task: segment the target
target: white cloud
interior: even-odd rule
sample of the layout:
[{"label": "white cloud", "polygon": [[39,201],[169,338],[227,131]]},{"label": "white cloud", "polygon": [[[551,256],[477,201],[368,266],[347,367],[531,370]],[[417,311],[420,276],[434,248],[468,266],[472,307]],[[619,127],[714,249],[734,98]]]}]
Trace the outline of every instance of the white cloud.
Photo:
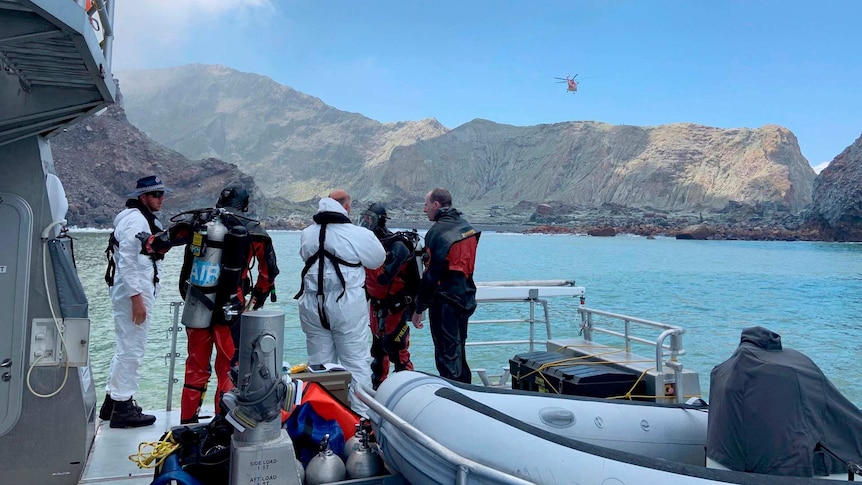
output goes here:
[{"label": "white cloud", "polygon": [[814,169],[815,173],[820,174],[822,170],[826,168],[830,163],[831,162],[824,162],[812,167]]},{"label": "white cloud", "polygon": [[246,21],[255,13],[276,11],[272,0],[182,0],[171,2],[160,0],[130,0],[116,3],[114,25],[115,33],[113,62],[114,70],[152,67],[167,52],[176,52],[182,49],[189,39],[191,28],[200,29],[212,25],[227,17],[233,17],[240,21]]}]

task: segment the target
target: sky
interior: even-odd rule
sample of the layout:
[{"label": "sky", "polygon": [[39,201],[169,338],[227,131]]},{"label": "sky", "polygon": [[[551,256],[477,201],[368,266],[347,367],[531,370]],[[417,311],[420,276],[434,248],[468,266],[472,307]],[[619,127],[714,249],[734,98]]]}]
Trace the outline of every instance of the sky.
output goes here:
[{"label": "sky", "polygon": [[[194,63],[223,65],[240,71],[261,74],[346,112],[357,112],[383,123],[434,118],[450,129],[477,118],[521,126],[570,121],[590,121],[641,126],[685,122],[724,128],[755,128],[769,124],[783,125],[797,136],[802,153],[813,167],[830,161],[862,135],[862,28],[862,1],[734,0],[569,0],[379,0],[119,0],[116,7],[113,71],[170,67]],[[581,81],[577,94],[569,93],[553,78],[574,75]]]}]

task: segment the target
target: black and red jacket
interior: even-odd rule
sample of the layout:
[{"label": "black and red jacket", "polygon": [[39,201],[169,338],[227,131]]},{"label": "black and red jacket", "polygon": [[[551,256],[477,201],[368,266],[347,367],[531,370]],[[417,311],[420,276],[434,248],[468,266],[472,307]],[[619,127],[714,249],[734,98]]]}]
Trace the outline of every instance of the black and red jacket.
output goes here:
[{"label": "black and red jacket", "polygon": [[425,246],[427,257],[426,265],[416,302],[416,312],[420,313],[426,310],[435,299],[445,299],[469,312],[476,308],[475,296],[476,288],[473,278],[477,248],[481,232],[476,230],[462,217],[460,212],[450,206],[439,209],[435,217],[435,223],[425,235]]}]

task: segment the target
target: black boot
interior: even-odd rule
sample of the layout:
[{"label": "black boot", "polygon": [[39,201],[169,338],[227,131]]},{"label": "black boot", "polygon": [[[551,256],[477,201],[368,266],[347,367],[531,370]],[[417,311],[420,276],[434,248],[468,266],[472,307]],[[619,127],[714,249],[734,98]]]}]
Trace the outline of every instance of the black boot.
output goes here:
[{"label": "black boot", "polygon": [[[106,394],[105,399],[100,409],[99,414],[99,418],[104,421],[110,420],[113,412],[115,401],[110,396],[110,394]],[[142,411],[141,407],[135,404],[138,411]]]},{"label": "black boot", "polygon": [[110,395],[111,394],[106,394],[105,400],[103,402],[99,412],[99,418],[104,421],[110,420],[113,412],[114,406],[114,402]]},{"label": "black boot", "polygon": [[131,428],[152,425],[156,420],[155,416],[141,413],[141,408],[139,408],[134,401],[131,397],[128,401],[114,401],[114,409],[110,419],[110,428]]},{"label": "black boot", "polygon": [[180,422],[181,425],[192,424],[198,424],[200,419],[198,415],[194,415],[193,417],[185,419],[181,419]]}]

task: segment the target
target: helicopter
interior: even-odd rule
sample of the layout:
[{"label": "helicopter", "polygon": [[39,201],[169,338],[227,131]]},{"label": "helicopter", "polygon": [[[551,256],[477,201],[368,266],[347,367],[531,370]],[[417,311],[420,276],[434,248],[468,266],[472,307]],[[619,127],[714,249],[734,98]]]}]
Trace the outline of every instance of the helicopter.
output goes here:
[{"label": "helicopter", "polygon": [[567,76],[563,78],[556,77],[558,83],[567,83],[567,91],[572,92],[573,94],[577,92],[578,86],[578,81],[575,81],[578,75],[577,73],[573,76]]}]

